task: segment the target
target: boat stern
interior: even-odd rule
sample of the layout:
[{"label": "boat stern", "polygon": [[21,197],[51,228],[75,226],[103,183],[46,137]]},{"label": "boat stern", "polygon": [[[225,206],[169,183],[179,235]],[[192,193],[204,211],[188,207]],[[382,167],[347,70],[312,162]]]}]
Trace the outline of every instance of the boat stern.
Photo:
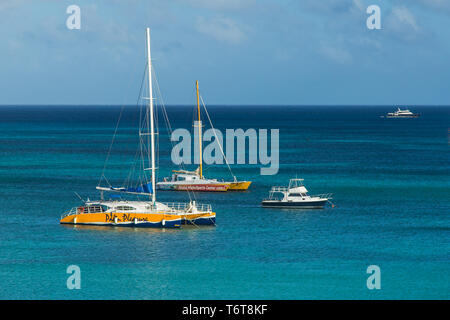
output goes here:
[{"label": "boat stern", "polygon": [[202,212],[204,213],[190,214],[184,215],[182,220],[182,224],[187,225],[215,225],[216,217],[216,213],[214,212]]},{"label": "boat stern", "polygon": [[231,182],[228,190],[231,191],[243,191],[248,189],[252,182],[250,181],[239,181],[235,182]]}]

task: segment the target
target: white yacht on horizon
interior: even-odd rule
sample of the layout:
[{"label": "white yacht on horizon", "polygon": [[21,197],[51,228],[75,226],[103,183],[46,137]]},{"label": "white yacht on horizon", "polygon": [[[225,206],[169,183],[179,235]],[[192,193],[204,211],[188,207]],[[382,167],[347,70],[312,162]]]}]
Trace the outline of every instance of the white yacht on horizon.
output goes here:
[{"label": "white yacht on horizon", "polygon": [[407,109],[402,110],[399,106],[397,110],[398,111],[388,113],[386,117],[387,118],[416,118],[420,116],[419,114],[416,114]]}]

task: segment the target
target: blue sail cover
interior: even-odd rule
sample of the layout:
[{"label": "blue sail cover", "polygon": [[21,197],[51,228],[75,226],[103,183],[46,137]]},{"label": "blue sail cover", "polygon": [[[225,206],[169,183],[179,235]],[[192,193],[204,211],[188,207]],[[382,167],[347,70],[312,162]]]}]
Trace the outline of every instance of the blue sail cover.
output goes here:
[{"label": "blue sail cover", "polygon": [[152,188],[151,183],[146,183],[148,184],[143,184],[137,187],[119,188],[111,188],[112,190],[121,192],[142,193],[151,193]]}]

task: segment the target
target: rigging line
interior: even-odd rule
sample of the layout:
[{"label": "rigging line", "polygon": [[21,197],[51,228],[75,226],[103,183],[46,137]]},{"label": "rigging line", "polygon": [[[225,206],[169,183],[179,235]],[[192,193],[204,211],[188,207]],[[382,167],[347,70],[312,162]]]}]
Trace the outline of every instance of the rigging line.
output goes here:
[{"label": "rigging line", "polygon": [[[101,177],[100,178],[98,184],[98,186],[100,186],[102,179],[103,176],[104,178],[104,175],[109,158],[115,139],[120,121],[123,113],[124,108],[124,104],[121,108],[118,121],[116,125],[111,143],[109,147],[109,149],[104,164]],[[106,177],[105,178],[106,180]]]},{"label": "rigging line", "polygon": [[207,110],[203,99],[201,95],[200,94],[200,98],[204,109],[207,116],[212,129],[216,140],[219,146],[219,148],[226,163],[230,172],[230,173],[235,180],[236,180],[236,178],[232,171],[227,159],[225,155],[222,147],[220,141],[219,141],[215,131],[215,129],[212,123],[212,121]]},{"label": "rigging line", "polygon": [[[148,104],[146,102],[141,104],[141,112],[143,115],[141,118],[141,123],[140,132],[148,133],[145,135],[140,137],[141,153],[142,172],[142,176],[145,180],[147,184],[149,180],[146,170],[145,161],[147,160],[148,164],[147,168],[151,168],[152,164],[150,159],[151,153],[150,135],[148,135],[149,126],[150,120],[150,112]],[[145,95],[148,96],[150,95],[148,88],[145,88]],[[144,74],[148,77],[148,72],[147,67]],[[148,66],[147,62],[146,67]],[[144,138],[147,137],[147,139]]]},{"label": "rigging line", "polygon": [[[160,108],[157,103],[154,104],[155,109],[154,107],[155,126],[156,132],[156,146],[155,150],[156,154],[156,167],[159,168],[160,166],[160,141],[159,134],[160,136],[159,125],[159,117],[158,108]],[[159,170],[155,170],[155,183],[157,183],[159,176]],[[152,69],[152,76],[154,79],[156,83],[157,80],[156,74],[153,67]],[[156,102],[158,97],[157,93],[154,101]]]},{"label": "rigging line", "polygon": [[[169,140],[171,144],[172,148],[176,145],[175,144],[170,138],[173,132],[167,112],[162,94],[160,88],[157,75],[156,72],[156,68],[152,68],[153,72],[155,76],[155,80],[157,92],[157,94],[160,98],[161,104],[161,109],[166,127],[167,130],[169,134]],[[188,194],[189,199],[192,200],[191,193],[192,192],[192,197],[193,195],[194,200],[196,200],[195,192],[189,190],[186,190]],[[181,162],[180,167],[184,170],[186,169],[183,163],[182,164]]]},{"label": "rigging line", "polygon": [[129,171],[128,176],[124,179],[123,186],[129,187],[128,186],[132,185],[134,179],[136,175],[136,168],[139,167],[140,159],[140,143],[141,139],[139,136],[139,142],[137,147],[136,150],[133,161],[131,163],[131,167]]},{"label": "rigging line", "polygon": [[[124,103],[121,107],[121,108],[118,120],[116,124],[116,125],[112,139],[111,144],[110,144],[106,159],[105,160],[101,175],[98,184],[99,187],[104,176],[105,180],[107,180],[104,174],[106,169],[107,164],[111,153],[112,147],[114,143],[115,139],[118,129],[123,113],[125,106],[125,104]],[[141,81],[141,85],[140,92],[141,92],[145,78],[145,71],[143,77]]]},{"label": "rigging line", "polygon": [[[131,163],[131,167],[129,171],[128,175],[124,180],[123,185],[125,186],[129,186],[133,184],[134,179],[136,175],[135,173],[138,166],[139,158],[139,154],[140,136],[138,144],[133,161]],[[141,127],[141,116],[142,112],[141,111],[140,102],[142,95],[142,90],[145,77],[146,68],[145,68],[140,87],[139,92],[138,98],[136,102],[136,106],[139,110],[139,116],[138,120],[139,126],[139,131]]]},{"label": "rigging line", "polygon": [[[142,138],[139,134],[139,142],[137,149],[136,147],[136,152],[127,178],[124,182],[124,185],[128,186],[132,185],[135,176],[136,168],[141,161],[138,160],[142,159],[142,151],[141,147],[142,143]],[[147,63],[144,70],[144,74],[142,78],[141,85],[139,92],[138,99],[136,102],[136,105],[139,109],[139,133],[142,131],[142,106],[140,103],[141,98],[143,93],[143,84],[145,80],[146,71]]]},{"label": "rigging line", "polygon": [[[147,179],[145,171],[145,143],[142,135],[139,135],[139,139],[140,157],[140,172],[142,172],[145,178],[146,179]],[[140,121],[141,123],[139,129],[139,131],[140,133],[143,129],[144,124],[143,124],[145,121],[144,117],[142,116],[144,105],[140,105]]]},{"label": "rigging line", "polygon": [[127,177],[125,179],[123,183],[124,186],[129,186],[132,182],[136,169],[136,165],[138,161],[139,152],[139,148],[137,148],[134,158],[133,163],[132,161],[132,166]]},{"label": "rigging line", "polygon": [[103,179],[105,179],[106,183],[110,186],[108,187],[112,187],[109,183],[105,175],[103,174],[100,179],[100,181]]}]

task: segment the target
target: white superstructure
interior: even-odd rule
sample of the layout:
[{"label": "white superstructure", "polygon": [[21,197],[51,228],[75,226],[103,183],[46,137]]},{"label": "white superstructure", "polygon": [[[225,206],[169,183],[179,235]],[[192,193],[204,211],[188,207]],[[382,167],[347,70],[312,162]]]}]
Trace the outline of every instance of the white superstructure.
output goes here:
[{"label": "white superstructure", "polygon": [[414,118],[419,116],[419,114],[415,114],[408,109],[401,110],[398,106],[398,110],[387,114],[387,118]]}]

